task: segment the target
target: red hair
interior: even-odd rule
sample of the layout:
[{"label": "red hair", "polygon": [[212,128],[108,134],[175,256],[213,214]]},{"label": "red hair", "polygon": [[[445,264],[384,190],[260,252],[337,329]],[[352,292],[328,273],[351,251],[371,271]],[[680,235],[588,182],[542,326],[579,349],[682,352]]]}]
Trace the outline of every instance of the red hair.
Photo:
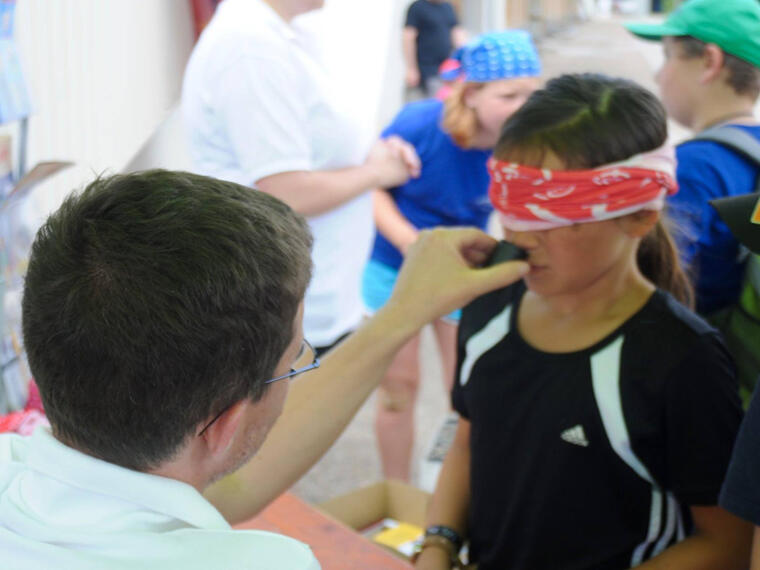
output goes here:
[{"label": "red hair", "polygon": [[478,121],[475,111],[466,105],[465,98],[469,90],[482,88],[483,83],[467,82],[458,82],[453,85],[450,93],[445,100],[442,124],[443,130],[449,134],[458,146],[466,149],[472,147],[472,142],[478,130]]}]

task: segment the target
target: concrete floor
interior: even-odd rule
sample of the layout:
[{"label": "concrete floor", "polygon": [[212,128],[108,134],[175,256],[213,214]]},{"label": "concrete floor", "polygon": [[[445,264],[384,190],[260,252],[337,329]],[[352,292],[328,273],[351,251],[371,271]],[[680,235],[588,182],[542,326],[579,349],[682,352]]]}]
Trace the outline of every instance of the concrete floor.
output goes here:
[{"label": "concrete floor", "polygon": [[[653,75],[662,60],[660,44],[636,39],[626,32],[617,18],[577,24],[542,40],[539,45],[547,78],[563,73],[574,72],[598,72],[632,79],[651,89],[656,91]],[[310,502],[319,502],[382,479],[373,430],[375,399],[373,395],[329,452],[323,458],[293,489],[296,494]],[[437,354],[430,331],[425,331],[423,335],[422,352],[423,374],[420,400],[416,411],[418,434],[415,450],[415,479],[419,471],[420,459],[446,416],[448,407],[448,395],[443,391]],[[689,134],[672,124],[671,138],[677,142]]]}]

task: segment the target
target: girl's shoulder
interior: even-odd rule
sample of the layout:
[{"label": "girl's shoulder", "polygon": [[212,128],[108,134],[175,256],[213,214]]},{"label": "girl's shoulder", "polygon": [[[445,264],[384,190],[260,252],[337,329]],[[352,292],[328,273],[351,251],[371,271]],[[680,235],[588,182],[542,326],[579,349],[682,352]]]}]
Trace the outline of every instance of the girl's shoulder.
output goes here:
[{"label": "girl's shoulder", "polygon": [[656,336],[674,334],[686,343],[694,341],[703,337],[711,337],[717,333],[716,329],[700,316],[678,301],[670,293],[657,288],[641,311],[632,316],[626,324],[626,328],[651,330],[655,332],[654,327],[660,327]]},{"label": "girl's shoulder", "polygon": [[[664,365],[668,362],[675,363],[694,351],[719,352],[725,350],[720,334],[714,327],[663,290],[657,289],[642,308],[616,329],[597,342],[577,353],[591,354],[600,351],[620,337],[624,338],[624,352],[633,355],[648,355]],[[479,297],[464,308],[460,325],[460,339],[466,338],[487,326],[494,318],[513,320],[513,311],[518,307],[526,289],[525,284],[521,281]]]},{"label": "girl's shoulder", "polygon": [[460,337],[468,337],[468,331],[476,331],[482,329],[484,325],[511,308],[519,306],[519,302],[526,290],[524,282],[519,281],[511,285],[488,293],[477,298],[463,308],[462,316],[459,325]]},{"label": "girl's shoulder", "polygon": [[666,370],[673,366],[681,366],[685,360],[694,360],[695,355],[706,358],[718,357],[723,358],[727,352],[720,333],[704,319],[679,302],[670,293],[657,289],[643,309],[626,322],[621,331],[625,339],[624,348],[627,352],[647,358],[652,363],[658,363],[657,367]]},{"label": "girl's shoulder", "polygon": [[440,131],[440,122],[443,111],[443,103],[436,99],[428,99],[407,104],[402,108],[388,127],[384,129],[382,136],[398,135],[410,142],[436,131]]}]

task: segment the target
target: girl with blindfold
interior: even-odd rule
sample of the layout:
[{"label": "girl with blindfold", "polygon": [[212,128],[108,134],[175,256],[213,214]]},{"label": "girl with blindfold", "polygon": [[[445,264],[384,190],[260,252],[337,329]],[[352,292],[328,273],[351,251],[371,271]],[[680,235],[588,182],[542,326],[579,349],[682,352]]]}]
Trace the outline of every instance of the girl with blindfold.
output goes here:
[{"label": "girl with blindfold", "polygon": [[568,75],[552,80],[507,121],[488,168],[491,176],[490,198],[500,216],[506,239],[524,250],[531,269],[522,282],[480,298],[464,309],[459,329],[457,369],[452,398],[460,419],[453,446],[446,457],[429,513],[429,527],[417,568],[451,568],[463,539],[469,539],[469,557],[481,570],[506,569],[740,568],[748,564],[750,528],[716,504],[741,416],[734,367],[718,333],[688,309],[692,295],[661,214],[666,196],[676,192],[673,157],[663,146],[667,136],[665,110],[652,94],[632,82],[595,75]]}]

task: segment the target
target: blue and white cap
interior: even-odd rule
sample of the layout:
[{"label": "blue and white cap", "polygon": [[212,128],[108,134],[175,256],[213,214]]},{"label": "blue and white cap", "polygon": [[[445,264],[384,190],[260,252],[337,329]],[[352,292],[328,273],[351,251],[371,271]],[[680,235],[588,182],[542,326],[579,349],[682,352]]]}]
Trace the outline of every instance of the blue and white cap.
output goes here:
[{"label": "blue and white cap", "polygon": [[457,50],[451,58],[460,61],[460,68],[442,73],[440,78],[448,80],[462,79],[469,82],[486,82],[519,77],[533,77],[541,74],[541,63],[530,34],[522,30],[504,30],[506,31],[492,32],[478,36]]}]

